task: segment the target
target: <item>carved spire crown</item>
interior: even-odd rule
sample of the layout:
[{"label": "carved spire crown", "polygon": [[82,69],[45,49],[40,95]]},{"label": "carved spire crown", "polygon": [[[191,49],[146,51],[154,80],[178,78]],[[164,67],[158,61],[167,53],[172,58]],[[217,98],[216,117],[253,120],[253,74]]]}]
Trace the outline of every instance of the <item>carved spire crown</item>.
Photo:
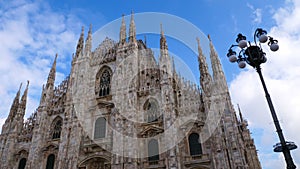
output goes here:
[{"label": "carved spire crown", "polygon": [[162,24],[160,24],[161,33],[160,44],[160,49],[167,50],[168,50],[168,48],[166,40],[163,29]]},{"label": "carved spire crown", "polygon": [[85,53],[91,52],[92,44],[92,25],[91,23],[89,29],[85,44]]},{"label": "carved spire crown", "polygon": [[204,94],[208,95],[211,91],[210,92],[210,87],[212,79],[212,78],[209,72],[208,67],[206,60],[206,58],[203,54],[202,48],[201,47],[200,40],[197,36],[196,41],[197,39],[198,49],[198,59],[200,75],[200,83],[203,90]]},{"label": "carved spire crown", "polygon": [[124,44],[126,41],[126,26],[125,22],[124,13],[122,16],[122,21],[120,29],[120,33],[119,38],[120,43]]},{"label": "carved spire crown", "polygon": [[224,89],[228,89],[226,80],[221,63],[218,55],[213,45],[210,35],[208,35],[210,50],[210,56],[211,64],[213,72],[213,77],[214,81],[218,81],[222,83]]},{"label": "carved spire crown", "polygon": [[136,29],[134,19],[134,14],[132,10],[131,14],[131,18],[129,32],[129,42],[136,42]]},{"label": "carved spire crown", "polygon": [[84,26],[82,26],[81,35],[80,35],[76,49],[76,52],[75,57],[77,58],[79,56],[83,49],[84,43]]},{"label": "carved spire crown", "polygon": [[21,83],[19,88],[17,92],[13,102],[11,106],[8,118],[7,117],[6,121],[13,119],[13,118],[15,115],[18,109],[20,102],[20,92],[22,87],[22,83]]},{"label": "carved spire crown", "polygon": [[47,89],[50,87],[52,87],[53,89],[55,80],[56,72],[56,62],[58,54],[56,52],[55,58],[49,73],[47,81],[46,88]]}]

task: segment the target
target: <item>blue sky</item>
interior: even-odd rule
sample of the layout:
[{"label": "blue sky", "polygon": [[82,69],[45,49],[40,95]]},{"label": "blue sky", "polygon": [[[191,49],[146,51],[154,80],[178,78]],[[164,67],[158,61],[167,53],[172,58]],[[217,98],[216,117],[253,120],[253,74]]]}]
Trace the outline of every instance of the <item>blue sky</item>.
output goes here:
[{"label": "blue sky", "polygon": [[[300,40],[300,4],[295,0],[254,0],[250,1],[242,0],[229,1],[219,0],[194,0],[188,1],[170,0],[108,1],[50,0],[46,1],[22,0],[1,0],[0,5],[0,77],[3,81],[0,85],[0,124],[6,118],[11,102],[20,83],[30,79],[30,92],[26,115],[31,114],[37,106],[42,86],[45,82],[55,53],[59,54],[58,63],[57,84],[70,72],[70,60],[76,46],[82,26],[86,28],[85,33],[90,23],[93,25],[93,30],[97,30],[114,20],[120,18],[122,14],[129,15],[132,10],[136,13],[151,12],[167,13],[184,19],[193,24],[205,34],[209,34],[220,57],[230,88],[233,104],[239,103],[244,114],[247,119],[256,142],[263,168],[283,168],[284,162],[282,155],[273,153],[272,147],[278,140],[259,80],[254,70],[249,67],[243,70],[239,69],[236,64],[229,63],[226,57],[228,48],[235,40],[237,34],[241,32],[251,39],[256,28],[261,27],[267,30],[270,34],[279,40],[280,50],[275,53],[267,52],[268,61],[263,67],[264,74],[281,123],[287,140],[293,140],[300,145],[300,137],[295,130],[300,127],[299,120],[300,91],[298,87],[300,83],[300,65],[298,60]],[[196,60],[188,60],[185,54],[194,55],[187,47],[176,47],[181,44],[168,38],[170,52],[180,56],[191,69],[198,81],[199,76]],[[149,44],[158,47],[158,36],[149,36]],[[300,165],[300,153],[297,149],[293,154],[294,160]],[[177,28],[180,30],[188,32],[185,28]],[[164,27],[166,32],[172,28]],[[154,43],[157,37],[157,44]]]}]

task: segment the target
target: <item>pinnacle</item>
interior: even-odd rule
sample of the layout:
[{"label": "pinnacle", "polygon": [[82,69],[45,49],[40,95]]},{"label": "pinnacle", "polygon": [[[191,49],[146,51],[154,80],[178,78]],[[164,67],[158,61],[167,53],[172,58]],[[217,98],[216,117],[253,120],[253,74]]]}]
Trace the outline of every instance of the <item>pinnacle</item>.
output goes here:
[{"label": "pinnacle", "polygon": [[209,34],[207,36],[210,42],[211,42],[211,38]]},{"label": "pinnacle", "polygon": [[19,93],[22,87],[22,83],[20,83],[19,89],[18,91]]},{"label": "pinnacle", "polygon": [[27,84],[26,88],[28,88],[29,84],[29,82],[31,81],[27,80]]},{"label": "pinnacle", "polygon": [[162,36],[164,36],[164,33],[162,23],[160,23],[161,35]]},{"label": "pinnacle", "polygon": [[89,28],[89,32],[93,31],[92,30],[92,24],[90,24]]},{"label": "pinnacle", "polygon": [[81,33],[82,34],[84,34],[84,26],[82,26]]}]

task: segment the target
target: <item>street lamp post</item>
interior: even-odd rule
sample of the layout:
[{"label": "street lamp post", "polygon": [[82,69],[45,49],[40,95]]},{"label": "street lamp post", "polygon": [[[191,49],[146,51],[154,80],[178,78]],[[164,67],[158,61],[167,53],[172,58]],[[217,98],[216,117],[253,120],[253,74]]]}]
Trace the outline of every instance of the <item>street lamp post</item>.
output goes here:
[{"label": "street lamp post", "polygon": [[[292,142],[286,142],[277,117],[271,98],[268,91],[262,74],[260,64],[267,62],[266,53],[262,51],[261,43],[266,43],[268,40],[268,45],[270,46],[270,50],[276,52],[279,48],[278,41],[267,35],[266,31],[260,28],[257,28],[254,34],[254,45],[250,41],[246,42],[246,37],[239,33],[236,40],[237,44],[230,47],[228,51],[227,56],[232,63],[237,62],[240,68],[246,68],[246,63],[254,67],[259,75],[265,94],[271,113],[278,135],[280,142],[273,146],[274,148],[274,152],[282,152],[284,156],[287,165],[287,169],[295,169],[296,167],[294,163],[291,155],[290,150],[296,149],[298,147]],[[238,48],[239,50],[238,56],[236,56],[237,53],[232,48]],[[259,42],[256,41],[258,37]]]}]

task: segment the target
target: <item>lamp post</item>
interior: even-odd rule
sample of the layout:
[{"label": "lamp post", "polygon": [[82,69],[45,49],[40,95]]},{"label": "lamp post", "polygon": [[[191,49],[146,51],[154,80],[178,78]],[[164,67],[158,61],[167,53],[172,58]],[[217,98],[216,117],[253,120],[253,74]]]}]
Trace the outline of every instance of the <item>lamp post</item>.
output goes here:
[{"label": "lamp post", "polygon": [[[293,142],[286,142],[277,117],[271,98],[269,94],[262,74],[260,64],[267,62],[266,53],[262,49],[261,44],[268,42],[267,44],[269,45],[271,51],[277,51],[279,48],[278,41],[267,35],[267,31],[260,28],[257,28],[254,34],[254,44],[249,41],[246,41],[246,36],[239,33],[236,40],[237,44],[231,46],[228,51],[227,56],[232,63],[237,62],[240,68],[246,68],[246,63],[255,68],[258,74],[262,84],[269,107],[280,142],[273,146],[274,148],[274,152],[282,152],[284,156],[287,165],[287,169],[295,169],[296,167],[294,163],[291,155],[289,151],[298,148]],[[236,56],[237,52],[232,49],[237,48],[239,51],[238,56]],[[259,42],[256,42],[258,38]]]}]

